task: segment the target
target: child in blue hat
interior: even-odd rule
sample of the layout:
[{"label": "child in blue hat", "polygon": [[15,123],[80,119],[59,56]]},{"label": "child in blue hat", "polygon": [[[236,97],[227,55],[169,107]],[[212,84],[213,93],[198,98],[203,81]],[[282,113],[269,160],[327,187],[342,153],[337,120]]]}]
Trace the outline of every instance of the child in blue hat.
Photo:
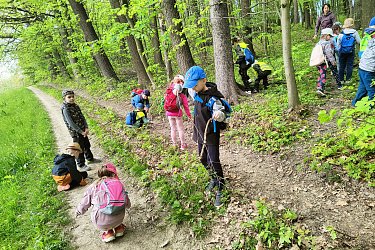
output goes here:
[{"label": "child in blue hat", "polygon": [[219,157],[220,131],[220,127],[216,127],[216,133],[212,121],[214,119],[219,122],[223,122],[225,119],[224,108],[220,100],[217,100],[213,106],[213,113],[210,112],[206,105],[211,98],[212,97],[223,98],[224,96],[219,92],[215,83],[207,82],[205,70],[198,66],[193,66],[186,72],[184,88],[193,89],[196,93],[194,99],[194,104],[195,108],[194,117],[193,140],[198,143],[198,151],[201,157],[200,161],[211,175],[211,180],[206,189],[207,191],[211,191],[216,187],[218,188],[214,205],[219,208],[222,204],[221,201],[221,197],[225,182],[222,168]]}]

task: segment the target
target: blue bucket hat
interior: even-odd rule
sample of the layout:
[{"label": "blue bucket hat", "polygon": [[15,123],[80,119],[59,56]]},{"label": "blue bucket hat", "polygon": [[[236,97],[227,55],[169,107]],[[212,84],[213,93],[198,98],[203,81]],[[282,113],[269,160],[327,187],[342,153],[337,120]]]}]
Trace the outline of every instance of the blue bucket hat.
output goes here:
[{"label": "blue bucket hat", "polygon": [[204,70],[201,67],[197,66],[193,66],[186,72],[184,86],[183,84],[183,88],[192,88],[196,86],[198,81],[198,80],[206,78],[206,74]]}]

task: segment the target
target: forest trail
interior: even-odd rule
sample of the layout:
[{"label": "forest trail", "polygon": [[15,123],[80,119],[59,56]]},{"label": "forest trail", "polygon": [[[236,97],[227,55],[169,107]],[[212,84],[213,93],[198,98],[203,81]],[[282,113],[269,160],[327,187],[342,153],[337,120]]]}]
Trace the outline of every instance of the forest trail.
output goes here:
[{"label": "forest trail", "polygon": [[[127,227],[127,230],[124,236],[110,243],[102,243],[100,236],[100,232],[93,225],[90,218],[90,209],[85,215],[75,218],[75,208],[83,196],[86,187],[79,187],[65,193],[70,208],[68,212],[73,220],[73,224],[65,230],[74,237],[71,241],[74,249],[85,249],[89,250],[100,249],[132,249],[136,250],[140,249],[144,250],[149,249],[196,249],[202,247],[190,235],[189,229],[182,227],[167,225],[160,217],[164,216],[160,208],[155,208],[156,205],[152,200],[141,188],[137,186],[131,178],[125,177],[119,167],[120,177],[124,182],[129,194],[132,204],[132,206],[126,214],[124,222]],[[28,88],[39,98],[49,115],[56,139],[57,148],[59,153],[65,152],[65,147],[71,142],[71,138],[63,120],[60,107],[62,103],[57,101],[53,97],[34,87]],[[99,147],[94,136],[90,136],[90,140],[94,157],[104,162],[108,160],[107,157]],[[96,170],[100,167],[101,163],[94,163],[89,166],[93,169],[88,172],[90,178],[97,179]]]},{"label": "forest trail", "polygon": [[[288,208],[296,212],[299,216],[298,223],[316,235],[321,235],[317,239],[317,249],[326,249],[330,248],[341,249],[375,249],[375,194],[374,189],[369,187],[364,183],[345,178],[342,183],[328,183],[326,179],[312,170],[300,167],[303,163],[304,159],[309,153],[314,140],[307,140],[300,143],[296,143],[288,149],[273,155],[257,153],[248,148],[223,142],[220,148],[220,158],[223,165],[224,174],[228,181],[228,187],[232,192],[226,215],[220,218],[213,226],[211,235],[206,238],[206,242],[223,246],[227,249],[231,249],[232,240],[237,239],[241,229],[240,223],[253,219],[254,205],[252,201],[263,198],[276,209]],[[119,117],[125,117],[127,111],[131,109],[130,102],[114,102],[93,98],[83,91],[75,91],[82,97],[95,102],[104,107],[111,108]],[[170,132],[167,119],[154,119],[149,129],[154,133],[168,137]],[[320,107],[313,111],[312,120],[315,135],[327,131],[328,124],[323,125],[316,122],[317,112],[323,107]],[[190,153],[196,153],[195,144],[191,139],[192,127],[185,123]],[[331,243],[329,234],[326,230],[326,226],[334,226],[338,238],[335,243]],[[342,108],[343,100],[332,98],[329,103],[334,106],[325,108]],[[256,102],[256,98],[251,101]]]}]

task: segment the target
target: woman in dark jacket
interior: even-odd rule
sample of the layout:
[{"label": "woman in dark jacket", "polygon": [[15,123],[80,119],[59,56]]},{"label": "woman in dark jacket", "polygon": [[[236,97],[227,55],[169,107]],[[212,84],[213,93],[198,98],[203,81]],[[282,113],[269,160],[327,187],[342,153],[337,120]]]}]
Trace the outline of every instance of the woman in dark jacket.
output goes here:
[{"label": "woman in dark jacket", "polygon": [[322,14],[318,19],[316,23],[314,39],[319,35],[319,29],[322,30],[326,28],[331,28],[335,22],[336,21],[336,17],[335,16],[330,10],[330,4],[324,4],[322,8]]}]

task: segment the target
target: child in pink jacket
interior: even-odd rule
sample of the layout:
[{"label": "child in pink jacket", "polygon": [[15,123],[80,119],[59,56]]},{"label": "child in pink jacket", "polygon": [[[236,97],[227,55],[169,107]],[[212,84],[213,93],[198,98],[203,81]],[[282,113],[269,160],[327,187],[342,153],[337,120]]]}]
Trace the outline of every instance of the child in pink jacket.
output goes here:
[{"label": "child in pink jacket", "polygon": [[173,89],[173,93],[177,98],[178,102],[180,106],[178,110],[168,111],[166,108],[166,114],[168,118],[171,130],[171,137],[173,145],[178,145],[177,140],[177,131],[179,136],[180,142],[180,150],[186,150],[187,146],[185,139],[184,127],[182,118],[183,114],[182,107],[183,106],[186,114],[191,120],[191,115],[190,110],[188,104],[188,100],[185,94],[182,93],[183,77],[178,74],[173,80],[169,87]]},{"label": "child in pink jacket", "polygon": [[[114,214],[106,214],[100,211],[101,209],[100,205],[103,201],[99,197],[100,188],[99,187],[103,181],[118,180],[118,177],[116,167],[111,163],[107,163],[101,167],[98,171],[99,179],[89,186],[85,193],[83,198],[79,204],[76,209],[76,215],[83,215],[88,209],[92,205],[91,215],[91,219],[93,223],[97,226],[99,230],[103,231],[101,238],[103,242],[108,242],[113,241],[116,237],[120,237],[124,235],[125,230],[125,226],[123,222],[125,214],[125,208],[130,208],[131,204],[127,194],[125,195],[124,202],[125,207],[121,207],[121,211]],[[126,194],[124,187],[123,190]],[[122,188],[123,186],[121,182]],[[110,188],[107,189],[111,190]]]}]

